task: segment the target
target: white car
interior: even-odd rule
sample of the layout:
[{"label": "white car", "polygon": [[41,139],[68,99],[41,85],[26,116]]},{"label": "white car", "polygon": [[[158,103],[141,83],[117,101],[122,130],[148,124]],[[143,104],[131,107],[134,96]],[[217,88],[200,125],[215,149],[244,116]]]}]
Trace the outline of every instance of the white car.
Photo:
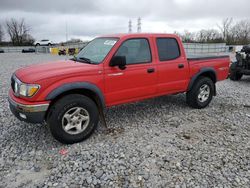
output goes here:
[{"label": "white car", "polygon": [[35,42],[35,46],[41,46],[39,45],[44,46],[50,46],[54,43],[52,41],[45,39],[38,41]]}]

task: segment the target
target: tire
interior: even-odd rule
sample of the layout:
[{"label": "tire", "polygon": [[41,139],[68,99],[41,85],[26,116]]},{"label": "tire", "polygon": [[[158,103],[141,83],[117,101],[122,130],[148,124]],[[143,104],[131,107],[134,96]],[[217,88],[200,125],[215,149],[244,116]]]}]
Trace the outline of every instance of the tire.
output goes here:
[{"label": "tire", "polygon": [[[58,100],[50,109],[48,114],[47,121],[50,131],[55,139],[62,143],[67,144],[71,144],[75,143],[80,142],[88,138],[93,132],[96,128],[99,121],[99,114],[97,106],[94,101],[87,97],[79,94],[70,94]],[[78,120],[84,117],[84,120]],[[74,127],[73,124],[77,124]]]},{"label": "tire", "polygon": [[237,73],[236,67],[237,69],[237,64],[236,63],[232,63],[230,67],[230,75],[229,76],[230,80],[234,81],[238,81],[242,78],[243,74],[242,74],[238,72]]},{"label": "tire", "polygon": [[[200,77],[194,84],[191,89],[191,90],[186,93],[186,100],[188,105],[194,108],[201,109],[206,107],[207,106],[208,106],[212,99],[215,92],[215,85],[213,81],[210,78],[206,77]],[[203,94],[202,92],[203,90]]]},{"label": "tire", "polygon": [[230,80],[234,81],[238,81],[242,78],[243,74],[235,72],[231,72],[229,77],[230,79]]},{"label": "tire", "polygon": [[34,46],[40,46],[40,44],[38,43]]}]

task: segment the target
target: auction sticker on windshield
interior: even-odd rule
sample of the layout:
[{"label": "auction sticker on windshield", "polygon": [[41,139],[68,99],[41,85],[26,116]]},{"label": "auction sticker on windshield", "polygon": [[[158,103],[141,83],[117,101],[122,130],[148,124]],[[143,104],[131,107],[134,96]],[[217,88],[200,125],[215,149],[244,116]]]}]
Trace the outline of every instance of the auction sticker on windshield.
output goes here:
[{"label": "auction sticker on windshield", "polygon": [[112,46],[118,41],[114,40],[106,40],[104,43],[104,45],[112,45]]}]

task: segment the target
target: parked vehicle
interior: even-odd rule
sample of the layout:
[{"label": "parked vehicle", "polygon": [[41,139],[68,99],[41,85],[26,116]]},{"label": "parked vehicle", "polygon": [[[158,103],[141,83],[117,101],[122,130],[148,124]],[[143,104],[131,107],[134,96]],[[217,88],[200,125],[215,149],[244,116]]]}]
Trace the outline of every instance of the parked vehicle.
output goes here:
[{"label": "parked vehicle", "polygon": [[44,40],[37,41],[35,42],[35,46],[49,46],[53,45],[53,42],[47,39],[42,39]]},{"label": "parked vehicle", "polygon": [[58,55],[66,55],[66,49],[61,49],[58,51]]},{"label": "parked vehicle", "polygon": [[230,76],[229,76],[231,80],[236,81],[240,80],[241,79],[243,75],[250,75],[250,45],[246,46],[244,46],[240,52],[236,52],[236,59],[237,61],[232,63],[230,67]]},{"label": "parked vehicle", "polygon": [[2,49],[0,49],[0,53],[4,53],[4,50]]},{"label": "parked vehicle", "polygon": [[28,49],[24,49],[23,48],[22,53],[32,53],[36,52],[34,48],[30,48]]},{"label": "parked vehicle", "polygon": [[17,70],[13,75],[11,79],[11,88],[9,92],[9,98],[10,108],[14,115],[21,120],[28,122],[35,123],[47,122],[53,136],[62,143],[72,143],[79,142],[89,137],[96,127],[99,120],[99,115],[104,121],[103,109],[116,105],[137,101],[158,96],[182,93],[186,93],[187,104],[198,109],[206,107],[216,94],[216,82],[227,78],[229,70],[229,64],[230,60],[228,56],[206,57],[197,57],[187,58],[182,43],[178,36],[170,34],[121,34],[117,35],[109,35],[97,38],[90,42],[77,56],[70,60],[31,66]]},{"label": "parked vehicle", "polygon": [[68,50],[68,54],[72,56],[76,54],[76,49],[74,48],[69,48]]}]

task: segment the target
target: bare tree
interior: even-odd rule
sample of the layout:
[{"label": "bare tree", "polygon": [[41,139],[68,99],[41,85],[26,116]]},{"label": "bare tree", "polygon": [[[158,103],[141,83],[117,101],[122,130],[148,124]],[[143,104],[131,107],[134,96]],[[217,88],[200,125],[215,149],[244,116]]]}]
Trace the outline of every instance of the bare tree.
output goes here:
[{"label": "bare tree", "polygon": [[2,25],[0,25],[0,42],[2,42],[3,41],[4,33]]},{"label": "bare tree", "polygon": [[231,35],[231,39],[232,43],[237,44],[249,44],[250,42],[250,20],[243,20],[236,22],[236,23],[232,28],[230,33]]},{"label": "bare tree", "polygon": [[175,31],[174,33],[179,36],[182,40],[184,42],[191,43],[189,42],[194,42],[195,33],[191,32],[187,31],[189,30],[184,30],[184,32],[180,33]]},{"label": "bare tree", "polygon": [[207,30],[200,30],[200,31],[196,33],[196,40],[197,42],[201,42],[212,43],[223,42],[222,36],[219,32],[218,30],[213,29],[209,29]]},{"label": "bare tree", "polygon": [[189,30],[184,30],[183,37],[183,41],[188,42],[193,42],[194,40],[194,38],[195,34],[191,32],[187,31]]},{"label": "bare tree", "polygon": [[250,19],[246,20],[242,20],[235,22],[234,23],[232,18],[227,18],[223,20],[221,25],[217,25],[219,28],[219,30],[215,29],[203,29],[197,32],[190,32],[186,30],[183,33],[175,32],[174,33],[181,37],[182,41],[185,42],[189,42],[210,43],[220,43],[225,42],[232,45],[237,44],[241,45],[250,44]]},{"label": "bare tree", "polygon": [[34,37],[29,34],[25,34],[23,37],[23,44],[28,45],[33,45],[35,41]]},{"label": "bare tree", "polygon": [[30,29],[29,28],[25,23],[25,19],[17,20],[13,18],[11,19],[6,21],[6,29],[7,33],[9,36],[14,46],[15,45],[23,45],[23,43],[25,43],[26,36],[27,36],[30,34],[28,33]]},{"label": "bare tree", "polygon": [[223,39],[226,43],[230,43],[229,38],[230,38],[229,34],[232,27],[233,22],[233,18],[226,18],[222,21],[221,25],[218,25],[219,28],[222,34]]}]

